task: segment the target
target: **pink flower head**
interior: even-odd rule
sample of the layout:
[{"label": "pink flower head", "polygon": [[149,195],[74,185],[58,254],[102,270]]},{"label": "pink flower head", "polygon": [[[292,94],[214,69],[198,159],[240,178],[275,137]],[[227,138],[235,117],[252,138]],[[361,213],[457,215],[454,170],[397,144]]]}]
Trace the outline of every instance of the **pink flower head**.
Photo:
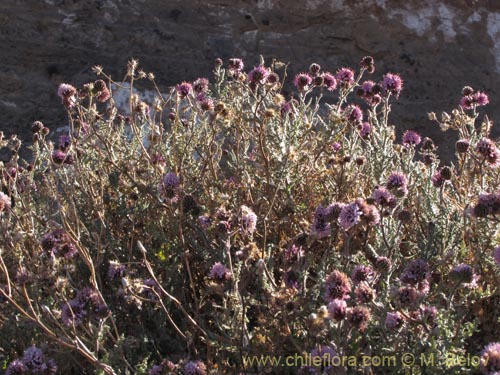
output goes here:
[{"label": "pink flower head", "polygon": [[74,106],[76,103],[76,97],[77,91],[75,87],[69,84],[63,83],[59,85],[57,94],[61,99],[63,104],[66,108],[70,108]]},{"label": "pink flower head", "polygon": [[487,94],[484,93],[479,91],[478,92],[474,92],[467,95],[463,96],[460,101],[460,106],[464,109],[473,109],[474,107],[487,105],[489,103],[489,99],[487,95]]},{"label": "pink flower head", "polygon": [[236,76],[243,71],[244,67],[244,64],[242,59],[238,58],[232,58],[228,60],[228,68],[230,73]]},{"label": "pink flower head", "polygon": [[372,268],[368,266],[360,265],[356,265],[353,270],[351,274],[351,278],[355,284],[365,281],[367,281],[371,280],[374,274],[374,272]]},{"label": "pink flower head", "polygon": [[347,312],[347,305],[345,300],[341,299],[333,299],[328,305],[328,311],[330,315],[335,321],[339,321],[343,320],[346,316]]},{"label": "pink flower head", "polygon": [[327,278],[325,282],[325,292],[324,297],[326,301],[331,301],[336,299],[340,299],[344,300],[349,298],[349,295],[351,291],[351,284],[347,275],[344,273],[337,270],[334,270]]},{"label": "pink flower head", "polygon": [[356,105],[348,105],[344,111],[344,115],[348,122],[353,123],[358,123],[362,121],[363,119],[363,113],[360,107]]},{"label": "pink flower head", "polygon": [[329,224],[326,219],[327,213],[325,208],[321,205],[319,205],[316,210],[311,230],[311,234],[315,236],[319,239],[324,238],[329,236],[331,232],[331,228]]},{"label": "pink flower head", "polygon": [[493,342],[484,347],[481,353],[481,363],[480,367],[483,373],[487,375],[496,375],[500,373],[500,342]]},{"label": "pink flower head", "polygon": [[248,207],[244,205],[241,208],[242,215],[241,218],[242,227],[244,231],[250,234],[252,234],[256,231],[257,216],[253,211],[253,210]]},{"label": "pink flower head", "polygon": [[219,262],[216,262],[212,267],[209,273],[209,277],[217,281],[223,281],[231,279],[232,275],[228,268],[223,265]]},{"label": "pink flower head", "polygon": [[332,91],[336,89],[337,87],[337,81],[334,75],[328,72],[325,72],[323,75],[323,83],[325,87],[326,87],[328,91]]},{"label": "pink flower head", "polygon": [[489,99],[487,95],[487,94],[484,93],[479,91],[472,95],[473,101],[476,106],[483,106],[489,104]]},{"label": "pink flower head", "polygon": [[409,130],[404,133],[402,138],[403,144],[404,146],[409,147],[417,146],[421,141],[421,137],[417,132],[410,130]]},{"label": "pink flower head", "polygon": [[262,84],[266,83],[266,80],[270,73],[270,72],[266,67],[262,66],[258,66],[253,69],[249,72],[248,77],[249,81],[254,84]]},{"label": "pink flower head", "polygon": [[208,91],[209,81],[207,78],[198,78],[198,79],[194,81],[192,86],[193,90],[196,94],[206,93]]},{"label": "pink flower head", "polygon": [[201,361],[197,360],[198,361],[191,361],[187,363],[184,367],[184,373],[187,375],[206,375],[207,373],[206,365]]},{"label": "pink flower head", "polygon": [[190,83],[186,82],[182,82],[181,84],[176,85],[176,89],[177,93],[181,99],[182,99],[188,96],[192,91],[192,86]]},{"label": "pink flower head", "polygon": [[11,199],[7,195],[2,192],[0,192],[0,212],[7,211],[11,206]]},{"label": "pink flower head", "polygon": [[440,170],[436,170],[434,174],[432,175],[431,179],[433,186],[437,188],[442,186],[443,185],[445,181],[441,174]]},{"label": "pink flower head", "polygon": [[336,78],[337,80],[340,84],[342,88],[346,88],[354,84],[354,73],[352,69],[347,68],[343,68],[339,69],[336,74]]},{"label": "pink flower head", "polygon": [[307,91],[312,82],[312,79],[309,74],[305,73],[300,73],[295,76],[294,80],[294,84],[299,91],[304,92],[302,91]]},{"label": "pink flower head", "polygon": [[387,73],[383,78],[382,85],[383,89],[387,92],[389,92],[394,95],[397,99],[398,98],[401,91],[402,91],[403,85],[403,81],[399,75],[397,74]]},{"label": "pink flower head", "polygon": [[208,228],[212,222],[212,219],[207,215],[202,215],[198,217],[198,222],[200,227],[204,230],[208,229]]},{"label": "pink flower head", "polygon": [[374,190],[374,191],[372,196],[376,203],[380,205],[381,206],[394,207],[396,203],[396,199],[395,196],[384,187],[379,187]]},{"label": "pink flower head", "polygon": [[385,326],[390,330],[394,330],[398,328],[402,325],[404,321],[402,315],[398,312],[397,311],[393,313],[389,312],[388,311],[385,322]]},{"label": "pink flower head", "polygon": [[389,175],[389,176],[387,180],[386,187],[387,189],[395,191],[397,196],[406,196],[408,192],[407,186],[408,184],[408,179],[406,175],[404,173],[400,172],[394,172]]},{"label": "pink flower head", "polygon": [[359,223],[362,212],[361,211],[356,203],[350,203],[352,204],[345,205],[342,209],[339,216],[339,221],[341,226],[344,230],[348,230],[355,225]]},{"label": "pink flower head", "polygon": [[164,194],[167,198],[171,199],[175,197],[178,189],[179,189],[180,182],[179,178],[174,172],[170,172],[163,176],[163,177],[158,187],[158,189],[163,196]]}]

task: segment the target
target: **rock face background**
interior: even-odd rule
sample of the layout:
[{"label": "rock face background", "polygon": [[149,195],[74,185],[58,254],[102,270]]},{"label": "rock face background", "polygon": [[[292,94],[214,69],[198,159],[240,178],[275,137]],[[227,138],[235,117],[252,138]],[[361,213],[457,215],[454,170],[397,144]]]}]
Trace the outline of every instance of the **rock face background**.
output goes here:
[{"label": "rock face background", "polygon": [[[474,4],[470,0],[433,0],[167,0],[1,0],[0,5],[0,129],[8,134],[17,133],[25,140],[30,140],[29,129],[31,122],[38,119],[54,129],[65,125],[65,112],[56,93],[58,83],[65,82],[80,85],[93,78],[91,67],[99,63],[115,78],[123,77],[128,59],[136,57],[144,70],[154,72],[161,87],[165,88],[181,81],[210,75],[215,58],[243,57],[248,68],[256,64],[260,53],[269,61],[274,57],[290,64],[289,75],[308,69],[310,62],[317,62],[326,70],[334,71],[343,66],[357,67],[361,56],[372,55],[378,65],[373,79],[378,79],[387,71],[400,73],[406,84],[400,100],[393,105],[392,123],[397,126],[399,135],[405,129],[414,129],[437,140],[444,158],[448,160],[454,147],[454,134],[441,132],[438,127],[427,119],[427,112],[450,111],[459,101],[461,88],[466,84],[489,93],[491,103],[485,108],[493,121],[500,122],[500,0],[480,0]],[[497,123],[495,135],[500,134]]]}]

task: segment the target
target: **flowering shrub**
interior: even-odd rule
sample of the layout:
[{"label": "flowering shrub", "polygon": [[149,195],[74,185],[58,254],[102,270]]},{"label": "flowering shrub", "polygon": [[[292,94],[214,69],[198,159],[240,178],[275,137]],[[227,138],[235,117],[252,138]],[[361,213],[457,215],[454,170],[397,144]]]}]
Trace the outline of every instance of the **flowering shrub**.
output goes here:
[{"label": "flowering shrub", "polygon": [[[130,61],[125,81],[116,83],[98,67],[94,67],[99,79],[80,88],[61,83],[58,92],[69,118],[69,132],[54,143],[42,122],[33,123],[32,162],[18,159],[19,139],[1,139],[1,146],[13,150],[13,158],[1,166],[0,221],[0,291],[3,363],[7,374],[95,373],[100,374],[158,374],[363,373],[405,373],[405,368],[371,368],[324,363],[322,367],[303,365],[287,368],[247,363],[248,356],[301,354],[341,356],[381,355],[385,353],[471,353],[482,358],[477,370],[489,375],[500,372],[498,288],[500,260],[498,229],[500,210],[499,174],[500,152],[490,134],[492,122],[479,111],[488,101],[488,96],[467,86],[451,114],[429,115],[442,129],[458,132],[456,163],[440,166],[433,141],[409,130],[399,140],[389,119],[392,101],[402,95],[404,84],[400,76],[392,73],[366,80],[365,76],[375,74],[375,62],[366,56],[358,69],[342,68],[328,73],[317,64],[292,79],[297,91],[287,99],[281,93],[287,67],[276,60],[247,70],[242,59],[217,60],[212,82],[205,78],[180,83],[165,95],[158,89],[153,74],[139,70],[136,61]],[[146,103],[133,90],[135,81],[148,79],[158,94],[153,103]],[[112,93],[128,80],[130,93],[128,108],[116,108]],[[435,367],[431,373],[449,373],[450,369]],[[461,363],[452,370],[469,371]]]}]

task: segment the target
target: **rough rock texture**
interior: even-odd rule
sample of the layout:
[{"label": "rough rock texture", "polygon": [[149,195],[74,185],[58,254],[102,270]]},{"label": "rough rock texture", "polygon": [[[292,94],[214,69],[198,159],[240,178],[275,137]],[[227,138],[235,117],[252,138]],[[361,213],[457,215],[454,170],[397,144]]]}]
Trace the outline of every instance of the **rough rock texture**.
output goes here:
[{"label": "rough rock texture", "polygon": [[267,59],[274,57],[291,64],[290,74],[306,69],[313,60],[332,72],[343,66],[356,66],[363,55],[373,55],[377,63],[376,80],[386,71],[400,72],[407,83],[401,97],[393,107],[392,121],[400,130],[411,128],[434,137],[441,146],[441,154],[448,158],[453,148],[452,133],[443,133],[427,119],[426,112],[450,110],[458,103],[462,86],[468,84],[489,94],[491,102],[487,109],[491,119],[500,122],[500,0],[481,0],[468,6],[464,0],[241,0],[3,0],[0,4],[0,43],[2,47],[0,71],[0,128],[8,134],[15,132],[28,141],[30,122],[39,119],[52,128],[65,126],[65,113],[56,94],[57,85],[62,82],[81,84],[92,78],[91,67],[96,64],[101,65],[116,78],[121,76],[130,57],[137,57],[144,69],[155,73],[159,83],[164,87],[200,76],[210,76],[214,58],[244,57],[248,68],[257,63],[259,53]]}]

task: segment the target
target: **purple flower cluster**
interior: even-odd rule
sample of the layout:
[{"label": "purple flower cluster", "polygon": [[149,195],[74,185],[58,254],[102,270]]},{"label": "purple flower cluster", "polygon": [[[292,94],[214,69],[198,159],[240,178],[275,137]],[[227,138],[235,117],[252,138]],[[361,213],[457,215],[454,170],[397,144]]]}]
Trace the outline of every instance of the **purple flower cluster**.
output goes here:
[{"label": "purple flower cluster", "polygon": [[372,132],[372,127],[370,123],[365,121],[358,126],[359,134],[361,138],[366,139]]},{"label": "purple flower cluster", "polygon": [[237,78],[244,68],[244,64],[242,59],[238,58],[230,58],[228,61],[228,71],[230,75],[236,78]]},{"label": "purple flower cluster", "polygon": [[479,106],[484,106],[488,104],[489,100],[488,95],[480,91],[474,92],[473,88],[467,87],[463,91],[464,95],[461,99],[459,105],[464,109],[469,110]]},{"label": "purple flower cluster", "polygon": [[333,299],[328,305],[328,310],[330,317],[336,321],[340,321],[344,319],[346,317],[347,313],[347,305],[345,300],[341,299]]},{"label": "purple flower cluster", "polygon": [[371,106],[375,106],[381,102],[381,95],[380,97],[381,90],[381,86],[370,80],[362,83],[361,87],[356,91],[357,96],[365,100],[366,103]]},{"label": "purple flower cluster", "polygon": [[209,273],[210,278],[219,282],[220,282],[232,279],[232,274],[229,269],[219,262],[216,262],[212,267]]},{"label": "purple flower cluster", "polygon": [[372,196],[375,202],[379,205],[383,207],[387,207],[392,208],[396,206],[396,197],[389,191],[384,187],[377,187],[374,191]]},{"label": "purple flower cluster", "polygon": [[178,188],[180,184],[180,180],[178,176],[174,172],[170,172],[165,174],[160,183],[158,189],[161,195],[166,197],[168,199],[173,199],[176,197]]},{"label": "purple flower cluster", "polygon": [[20,360],[15,360],[11,362],[6,371],[4,375],[15,375],[29,373],[49,375],[57,373],[57,365],[53,359],[47,359],[41,349],[34,346],[32,346],[24,351],[23,356]]},{"label": "purple flower cluster", "polygon": [[148,375],[162,375],[166,372],[170,374],[173,370],[174,371],[176,366],[170,361],[166,359],[164,359],[159,365],[155,365],[148,371]]},{"label": "purple flower cluster", "polygon": [[471,208],[471,213],[474,217],[481,218],[487,217],[491,215],[496,215],[500,214],[500,194],[490,193],[484,193],[479,196],[477,203]]},{"label": "purple flower cluster", "polygon": [[70,165],[74,163],[74,160],[72,155],[63,151],[58,149],[59,150],[54,150],[51,155],[52,160],[55,164],[60,165],[67,164],[65,165]]},{"label": "purple flower cluster", "polygon": [[388,176],[386,184],[386,188],[394,192],[397,196],[402,197],[406,196],[408,193],[408,180],[407,176],[403,173],[399,172],[393,172]]},{"label": "purple flower cluster", "polygon": [[183,82],[177,85],[176,86],[176,91],[179,97],[182,99],[186,98],[193,90],[193,88],[191,84],[187,82]]},{"label": "purple flower cluster", "polygon": [[349,105],[344,109],[343,113],[344,117],[347,121],[348,123],[355,124],[361,124],[363,120],[363,113],[360,107],[356,105]]},{"label": "purple flower cluster", "polygon": [[62,229],[57,229],[48,233],[42,238],[41,243],[42,248],[47,252],[56,256],[60,257],[64,257],[68,260],[77,254],[77,250],[75,245],[72,241],[67,233]]},{"label": "purple flower cluster", "polygon": [[159,365],[155,365],[148,371],[148,375],[161,375],[165,374],[165,372],[169,373],[174,371],[176,367],[171,361],[164,359]]},{"label": "purple flower cluster", "polygon": [[11,198],[2,192],[0,192],[0,213],[4,211],[6,211],[10,209],[11,205]]},{"label": "purple flower cluster", "polygon": [[310,75],[306,73],[300,73],[295,76],[294,80],[294,84],[297,89],[301,92],[307,91],[312,83],[312,79]]},{"label": "purple flower cluster", "polygon": [[311,361],[313,366],[305,366],[303,370],[307,370],[311,374],[316,374],[318,375],[323,374],[330,373],[332,369],[338,368],[338,364],[334,361],[338,356],[336,350],[329,346],[324,345],[320,345],[311,350],[310,356],[313,360]]},{"label": "purple flower cluster", "polygon": [[104,80],[98,80],[94,82],[93,87],[93,93],[96,97],[96,99],[100,102],[105,102],[111,98],[111,94]]},{"label": "purple flower cluster", "polygon": [[395,330],[402,326],[404,322],[402,315],[398,312],[397,311],[393,313],[392,312],[388,312],[386,317],[385,324],[388,330]]},{"label": "purple flower cluster", "polygon": [[458,265],[453,268],[450,274],[450,277],[454,280],[459,283],[470,284],[475,280],[476,276],[473,269],[470,265],[464,264],[463,263]]},{"label": "purple flower cluster", "polygon": [[382,87],[385,91],[386,93],[390,93],[396,97],[396,99],[398,99],[403,87],[403,81],[399,75],[397,74],[388,73],[384,75],[382,83]]},{"label": "purple flower cluster", "polygon": [[202,361],[198,360],[194,361],[189,361],[184,367],[184,373],[187,375],[205,375],[207,374],[207,370],[206,366]]},{"label": "purple flower cluster", "polygon": [[409,130],[404,133],[402,138],[402,142],[405,147],[413,147],[419,145],[421,141],[421,137],[417,132],[410,130]]},{"label": "purple flower cluster", "polygon": [[350,325],[361,332],[365,331],[371,318],[371,310],[364,306],[354,306],[356,307],[349,308],[347,312],[347,320]]},{"label": "purple flower cluster", "polygon": [[126,267],[126,266],[115,261],[110,261],[109,264],[107,275],[110,280],[115,280],[113,279],[121,278],[125,275]]},{"label": "purple flower cluster", "polygon": [[250,82],[251,83],[255,85],[260,84],[265,84],[267,81],[268,76],[269,77],[270,73],[269,69],[261,65],[262,66],[254,67],[248,74],[248,78]]},{"label": "purple flower cluster", "polygon": [[335,269],[327,278],[325,282],[325,292],[324,296],[325,300],[329,302],[338,299],[348,299],[351,291],[351,284],[347,275]]},{"label": "purple flower cluster", "polygon": [[357,199],[356,201],[350,204],[344,205],[341,209],[339,216],[339,222],[342,228],[346,231],[353,227],[358,223],[363,222],[371,226],[373,226],[379,223],[380,219],[379,213],[375,206],[368,204],[362,199]]},{"label": "purple flower cluster", "polygon": [[360,265],[356,265],[353,270],[351,274],[351,278],[354,283],[357,284],[365,281],[369,281],[373,278],[374,274],[374,272],[372,268],[368,266]]},{"label": "purple flower cluster", "polygon": [[353,85],[354,83],[354,72],[352,69],[344,67],[338,70],[335,76],[341,87],[345,89]]},{"label": "purple flower cluster", "polygon": [[344,230],[348,230],[360,222],[361,215],[361,211],[356,203],[352,203],[344,206],[341,211],[339,217],[339,221],[341,226]]},{"label": "purple flower cluster", "polygon": [[500,373],[500,342],[492,342],[484,347],[481,353],[481,370],[484,374],[489,375],[496,375]]},{"label": "purple flower cluster", "polygon": [[207,92],[209,87],[209,80],[206,78],[199,78],[195,80],[192,85],[193,91],[197,94],[203,94]]},{"label": "purple flower cluster", "polygon": [[480,157],[487,161],[491,167],[496,168],[500,166],[500,152],[497,147],[494,141],[490,139],[485,137],[478,141],[476,145],[476,151]]},{"label": "purple flower cluster", "polygon": [[109,311],[106,305],[102,300],[98,292],[94,289],[90,287],[85,287],[79,291],[74,299],[69,300],[62,305],[61,319],[66,326],[79,326],[86,318],[91,313],[98,318],[101,319],[108,315]]},{"label": "purple flower cluster", "polygon": [[425,260],[421,259],[417,259],[409,263],[403,272],[400,278],[403,282],[413,285],[421,284],[424,280],[429,280],[431,275],[429,266]]},{"label": "purple flower cluster", "polygon": [[316,210],[314,216],[311,230],[311,234],[319,239],[327,237],[331,234],[331,228],[330,224],[327,219],[328,214],[329,212],[328,208],[325,208],[321,205],[319,205]]},{"label": "purple flower cluster", "polygon": [[257,220],[257,216],[253,211],[253,210],[248,207],[244,205],[242,206],[241,207],[241,224],[243,231],[251,235],[255,232],[256,228]]}]

